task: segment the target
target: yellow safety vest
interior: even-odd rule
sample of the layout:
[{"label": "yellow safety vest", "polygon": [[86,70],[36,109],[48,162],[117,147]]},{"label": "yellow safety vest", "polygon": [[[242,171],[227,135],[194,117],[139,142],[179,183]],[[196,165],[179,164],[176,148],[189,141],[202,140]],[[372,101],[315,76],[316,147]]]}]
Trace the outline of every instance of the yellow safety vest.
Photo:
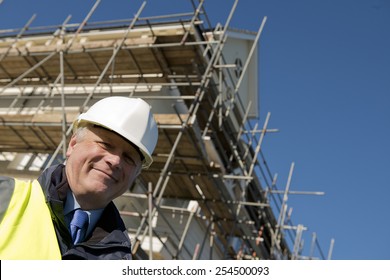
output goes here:
[{"label": "yellow safety vest", "polygon": [[58,244],[54,227],[49,210],[46,204],[44,195],[41,187],[38,181],[23,181],[15,179],[14,190],[8,206],[0,223],[0,259],[15,260],[13,259],[34,260],[61,259],[61,252]]}]

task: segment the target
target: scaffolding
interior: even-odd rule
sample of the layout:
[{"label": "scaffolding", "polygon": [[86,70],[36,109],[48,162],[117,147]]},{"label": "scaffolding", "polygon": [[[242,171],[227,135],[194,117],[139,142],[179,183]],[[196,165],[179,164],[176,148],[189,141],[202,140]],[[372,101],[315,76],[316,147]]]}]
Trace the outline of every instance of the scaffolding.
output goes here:
[{"label": "scaffolding", "polygon": [[278,131],[268,127],[270,116],[269,112],[263,124],[255,123],[259,116],[257,80],[258,43],[267,18],[261,20],[257,33],[232,29],[229,25],[237,5],[235,1],[225,23],[212,27],[202,1],[194,3],[192,12],[152,17],[141,17],[146,1],[141,5],[133,18],[100,22],[88,21],[101,1],[97,1],[81,23],[70,23],[70,15],[58,26],[33,26],[34,14],[23,28],[0,30],[0,174],[26,178],[36,178],[45,167],[64,161],[73,120],[98,100],[111,95],[141,97],[150,104],[158,125],[159,137],[152,166],[143,172],[127,192],[115,201],[126,225],[133,244],[134,259],[272,259],[331,258],[333,240],[327,258],[320,248],[317,237],[314,233],[309,257],[302,256],[303,233],[307,228],[302,225],[294,226],[287,205],[294,165],[292,164],[285,191],[279,191],[276,185],[277,177],[272,174],[262,151],[262,145],[266,134]]}]

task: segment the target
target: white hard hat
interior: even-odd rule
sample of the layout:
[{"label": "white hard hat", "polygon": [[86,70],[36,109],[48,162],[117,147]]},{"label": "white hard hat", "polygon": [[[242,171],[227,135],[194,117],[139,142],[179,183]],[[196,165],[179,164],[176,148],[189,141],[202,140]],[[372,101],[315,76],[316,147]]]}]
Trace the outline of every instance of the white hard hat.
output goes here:
[{"label": "white hard hat", "polygon": [[90,107],[88,111],[82,114],[80,114],[74,124],[74,128],[76,129],[80,122],[87,122],[101,126],[117,133],[138,147],[144,158],[142,164],[142,168],[148,168],[153,161],[152,156],[151,156],[155,148],[158,137],[158,131],[157,126],[150,109],[150,105],[140,98],[134,98],[118,96],[112,96],[100,100]]}]

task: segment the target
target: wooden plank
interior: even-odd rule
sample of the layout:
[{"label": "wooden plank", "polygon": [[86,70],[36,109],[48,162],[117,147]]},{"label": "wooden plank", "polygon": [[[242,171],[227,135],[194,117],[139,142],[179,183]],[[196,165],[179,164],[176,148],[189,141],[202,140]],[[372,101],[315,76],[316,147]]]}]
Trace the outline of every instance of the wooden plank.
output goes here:
[{"label": "wooden plank", "polygon": [[[12,123],[13,122],[18,123],[23,122],[27,124],[40,123],[62,123],[63,116],[63,112],[42,112],[44,113],[30,114],[0,114],[0,124],[8,122]],[[66,117],[67,123],[71,123],[75,120],[78,115],[78,112],[73,112],[69,111],[66,113]]]},{"label": "wooden plank", "polygon": [[154,114],[154,117],[157,123],[157,124],[166,125],[181,125],[182,123],[180,119],[185,120],[187,119],[189,115],[187,114],[180,114],[180,118],[179,117],[177,114]]},{"label": "wooden plank", "polygon": [[[16,47],[12,47],[10,50],[9,47],[0,47],[0,55],[5,54],[8,56],[26,56],[32,54],[43,53],[58,52],[62,50],[66,50],[67,46],[67,42],[59,45],[55,43],[59,41],[54,41],[49,45],[42,44],[47,41],[41,42],[37,42],[32,39],[30,40],[25,40],[23,45],[20,44]],[[94,40],[82,42],[77,42],[73,43],[69,51],[83,51],[86,49],[92,49],[113,48],[119,44],[123,39],[112,39],[110,40]],[[123,46],[145,45],[146,46],[155,43],[155,38],[151,37],[146,37],[144,38],[128,38],[123,42]]]},{"label": "wooden plank", "polygon": [[[35,114],[31,121],[32,123],[37,122],[43,123],[46,122],[50,122],[61,123],[63,119],[63,113],[61,112],[46,112],[44,113]],[[68,123],[72,123],[77,117],[78,116],[78,112],[68,112],[70,111],[66,112],[66,122]]]}]

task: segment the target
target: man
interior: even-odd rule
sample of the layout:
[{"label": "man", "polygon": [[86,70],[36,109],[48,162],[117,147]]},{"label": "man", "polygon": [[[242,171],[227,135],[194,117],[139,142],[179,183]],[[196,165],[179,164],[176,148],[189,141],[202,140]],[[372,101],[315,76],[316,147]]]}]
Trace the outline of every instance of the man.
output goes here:
[{"label": "man", "polygon": [[4,177],[0,177],[0,259],[131,259],[131,244],[124,224],[112,200],[123,194],[132,184],[142,169],[149,167],[152,162],[152,154],[157,142],[158,133],[156,124],[151,113],[149,105],[141,99],[122,97],[108,97],[97,102],[85,113],[80,115],[74,124],[74,133],[69,143],[66,163],[50,167],[44,171],[38,179],[32,182],[26,182]]}]

